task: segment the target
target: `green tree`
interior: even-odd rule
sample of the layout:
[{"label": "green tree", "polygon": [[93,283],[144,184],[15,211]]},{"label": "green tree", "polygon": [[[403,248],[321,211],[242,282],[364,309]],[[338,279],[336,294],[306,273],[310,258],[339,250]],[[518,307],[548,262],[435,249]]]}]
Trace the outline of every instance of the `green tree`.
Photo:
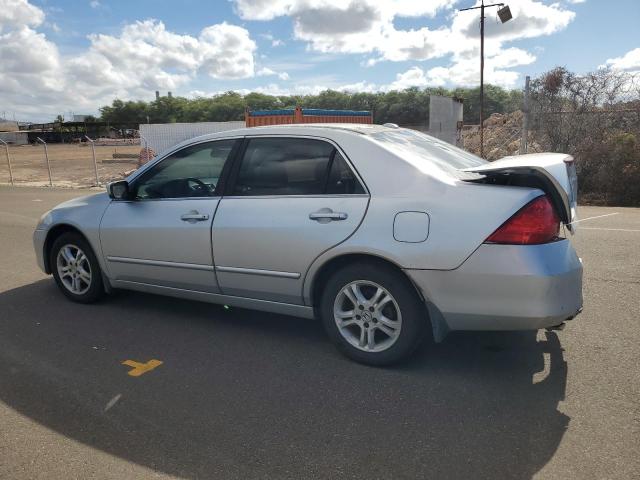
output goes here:
[{"label": "green tree", "polygon": [[[294,95],[274,96],[256,92],[250,93],[244,96],[236,92],[228,92],[210,97],[200,97],[193,99],[187,99],[183,97],[162,97],[151,102],[114,100],[111,105],[100,108],[101,120],[113,124],[121,124],[132,125],[147,122],[147,118],[153,123],[221,121],[243,120],[246,107],[252,110],[292,109],[297,106],[305,108],[367,110],[373,111],[375,123],[390,122],[405,125],[426,125],[428,121],[430,95],[456,96],[465,99],[464,118],[465,123],[477,124],[479,120],[479,89],[459,88],[451,91],[441,87],[422,89],[414,87],[399,91],[369,93],[354,93],[332,90],[323,91],[316,95]],[[522,93],[517,90],[508,91],[494,85],[486,85],[485,90],[485,110],[487,118],[493,112],[506,113],[520,108]]]}]

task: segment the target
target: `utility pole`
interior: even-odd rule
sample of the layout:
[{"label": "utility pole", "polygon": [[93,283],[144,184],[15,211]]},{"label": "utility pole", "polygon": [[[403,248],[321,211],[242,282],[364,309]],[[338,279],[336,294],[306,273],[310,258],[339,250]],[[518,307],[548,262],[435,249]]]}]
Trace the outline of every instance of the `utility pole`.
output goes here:
[{"label": "utility pole", "polygon": [[483,0],[481,0],[481,7],[480,31],[481,35],[481,50],[480,54],[481,58],[480,65],[480,109],[479,113],[480,123],[480,154],[481,158],[484,158],[484,128],[483,124],[484,118],[484,22],[485,18],[484,13],[485,6]]},{"label": "utility pole", "polygon": [[528,151],[528,132],[530,109],[530,77],[526,75],[525,84],[525,88],[523,102],[523,116],[522,131],[520,149],[519,154],[526,154]]},{"label": "utility pole", "polygon": [[498,11],[498,15],[502,23],[509,21],[512,17],[509,7],[502,3],[497,3],[486,5],[484,4],[484,0],[481,0],[481,4],[478,6],[461,9],[458,11],[466,11],[480,9],[480,34],[481,38],[480,59],[480,107],[479,111],[480,127],[480,156],[484,159],[484,127],[483,123],[484,119],[484,32],[485,8],[493,7],[496,6],[501,7]]}]

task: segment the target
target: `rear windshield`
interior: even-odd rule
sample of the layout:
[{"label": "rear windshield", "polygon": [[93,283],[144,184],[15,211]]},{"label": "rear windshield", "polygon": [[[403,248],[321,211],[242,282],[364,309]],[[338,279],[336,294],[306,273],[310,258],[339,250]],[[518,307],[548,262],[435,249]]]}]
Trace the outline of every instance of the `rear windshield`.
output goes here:
[{"label": "rear windshield", "polygon": [[487,161],[477,156],[443,141],[414,130],[400,128],[398,129],[388,129],[371,133],[370,137],[381,143],[385,147],[400,156],[412,162],[423,162],[435,165],[457,177],[461,176],[459,170],[486,164]]}]

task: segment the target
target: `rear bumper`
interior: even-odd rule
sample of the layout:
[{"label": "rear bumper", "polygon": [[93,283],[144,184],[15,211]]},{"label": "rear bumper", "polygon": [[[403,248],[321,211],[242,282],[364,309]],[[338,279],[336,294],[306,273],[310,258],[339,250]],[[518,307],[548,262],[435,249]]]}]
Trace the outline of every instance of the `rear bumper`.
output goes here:
[{"label": "rear bumper", "polygon": [[439,310],[449,330],[521,330],[536,329],[554,326],[575,316],[582,308],[582,265],[568,239],[547,244],[526,246],[482,244],[458,269],[447,271],[425,270],[405,270],[427,300]]}]

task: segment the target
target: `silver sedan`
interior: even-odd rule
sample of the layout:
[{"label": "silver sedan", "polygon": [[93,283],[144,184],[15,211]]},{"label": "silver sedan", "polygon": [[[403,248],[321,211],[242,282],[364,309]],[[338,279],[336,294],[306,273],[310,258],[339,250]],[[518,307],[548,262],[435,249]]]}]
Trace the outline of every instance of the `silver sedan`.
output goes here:
[{"label": "silver sedan", "polygon": [[194,138],[165,152],[124,180],[108,185],[108,192],[65,202],[42,216],[33,237],[40,269],[52,275],[63,293],[74,302],[93,302],[116,287],[323,320],[327,333],[343,353],[360,362],[383,366],[404,359],[427,337],[439,342],[451,330],[505,330],[559,328],[582,309],[582,265],[566,236],[575,232],[577,182],[572,157],[561,154],[539,154],[510,157],[491,163],[420,132],[389,126],[361,125],[287,125],[236,130]]}]

